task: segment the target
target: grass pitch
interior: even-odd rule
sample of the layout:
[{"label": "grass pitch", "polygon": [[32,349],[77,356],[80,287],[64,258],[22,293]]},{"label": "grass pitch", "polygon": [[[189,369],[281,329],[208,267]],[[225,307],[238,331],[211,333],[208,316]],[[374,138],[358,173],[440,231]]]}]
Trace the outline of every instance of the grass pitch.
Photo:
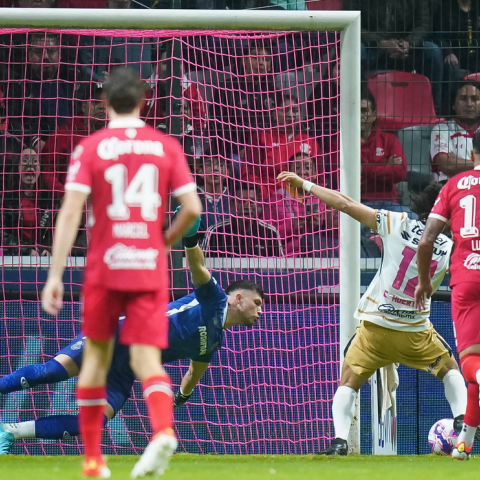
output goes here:
[{"label": "grass pitch", "polygon": [[[368,456],[333,458],[314,456],[272,456],[262,455],[240,456],[227,456],[176,454],[172,460],[169,469],[162,478],[176,480],[299,480],[314,478],[333,480],[427,480],[435,478],[460,478],[464,480],[478,480],[480,472],[480,459],[474,458],[468,462],[453,461],[448,457],[440,457],[431,455],[423,456],[374,457]],[[42,457],[10,456],[0,457],[0,480],[78,480],[82,478],[80,471],[81,459],[75,456]],[[110,456],[107,461],[112,473],[112,479],[127,480],[137,457],[131,456]]]}]

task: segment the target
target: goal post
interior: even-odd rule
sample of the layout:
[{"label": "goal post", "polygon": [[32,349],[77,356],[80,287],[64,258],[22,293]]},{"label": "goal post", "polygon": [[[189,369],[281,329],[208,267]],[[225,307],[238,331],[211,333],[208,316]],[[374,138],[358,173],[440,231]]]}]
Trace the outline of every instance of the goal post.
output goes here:
[{"label": "goal post", "polygon": [[[356,200],[360,201],[360,177],[361,173],[360,154],[360,69],[361,43],[360,12],[350,11],[268,11],[246,10],[235,11],[205,10],[127,10],[67,9],[34,9],[0,8],[0,28],[21,29],[106,29],[182,31],[279,31],[283,32],[310,31],[340,31],[340,138],[340,191]],[[343,361],[343,352],[356,327],[353,315],[360,297],[360,227],[358,223],[346,215],[340,215],[339,312],[339,348],[340,368]],[[360,453],[359,404],[357,400],[355,419],[350,438],[350,447],[353,452]]]}]

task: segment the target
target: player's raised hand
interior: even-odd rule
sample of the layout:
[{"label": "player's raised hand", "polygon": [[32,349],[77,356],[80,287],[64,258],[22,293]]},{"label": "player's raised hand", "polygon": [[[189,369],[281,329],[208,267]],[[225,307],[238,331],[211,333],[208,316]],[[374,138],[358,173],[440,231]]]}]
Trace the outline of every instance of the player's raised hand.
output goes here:
[{"label": "player's raised hand", "polygon": [[[189,238],[195,236],[198,232],[198,230],[200,226],[201,220],[201,216],[198,216],[196,220],[192,223],[188,230],[184,233],[183,237]],[[179,206],[175,209],[174,213],[174,217],[180,212],[181,208],[181,206]]]},{"label": "player's raised hand", "polygon": [[415,289],[415,308],[420,312],[425,311],[425,299],[431,297],[433,289],[432,283],[430,282],[426,284],[419,283]]},{"label": "player's raised hand", "polygon": [[296,174],[292,172],[283,171],[277,176],[277,180],[280,181],[289,183],[291,186],[295,188],[302,187],[304,182],[304,179],[300,177]]},{"label": "player's raised hand", "polygon": [[45,311],[50,314],[55,315],[59,312],[62,307],[64,289],[62,280],[58,278],[53,277],[49,277],[46,283],[41,295],[42,301],[42,306]]}]

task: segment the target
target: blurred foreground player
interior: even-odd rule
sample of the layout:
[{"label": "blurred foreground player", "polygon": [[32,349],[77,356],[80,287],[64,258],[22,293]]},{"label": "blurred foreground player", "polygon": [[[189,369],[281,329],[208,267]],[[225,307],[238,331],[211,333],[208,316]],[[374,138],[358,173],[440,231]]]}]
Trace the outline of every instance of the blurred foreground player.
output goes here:
[{"label": "blurred foreground player", "polygon": [[[129,345],[132,369],[141,382],[155,436],[132,471],[132,478],[163,472],[178,443],[171,428],[173,403],[170,379],[161,366],[160,349],[168,347],[168,322],[166,318],[168,291],[166,247],[171,246],[200,214],[201,206],[182,150],[178,142],[146,125],[139,118],[144,92],[144,84],[133,70],[120,68],[111,73],[104,86],[109,119],[108,127],[81,141],[72,155],[65,188],[66,194],[58,218],[54,237],[52,265],[42,294],[43,308],[49,313],[56,315],[62,306],[63,292],[62,277],[66,258],[76,234],[86,199],[90,195],[94,223],[91,229],[83,289],[83,331],[86,337],[84,356],[77,389],[80,427],[85,449],[84,476],[109,479],[110,473],[101,455],[100,443],[106,399],[105,384],[111,361],[115,334],[120,313],[127,314],[120,332],[120,342]],[[168,230],[163,234],[164,211],[170,190],[184,206]]]},{"label": "blurred foreground player", "polygon": [[[330,447],[319,453],[329,455],[348,455],[347,440],[353,416],[352,411],[356,393],[377,369],[395,363],[400,363],[413,368],[424,370],[443,380],[446,398],[450,405],[454,419],[454,429],[460,433],[466,408],[467,393],[465,383],[449,346],[435,330],[430,322],[430,299],[421,311],[417,311],[414,305],[414,292],[418,274],[416,264],[417,245],[424,228],[424,223],[433,206],[442,184],[432,183],[414,201],[419,220],[410,220],[406,213],[372,209],[342,194],[305,181],[294,173],[282,172],[277,179],[289,182],[294,188],[303,187],[329,206],[347,214],[379,234],[383,242],[383,264],[360,301],[355,317],[360,323],[346,349],[339,387],[335,393],[332,409],[335,431],[335,437]],[[452,241],[441,233],[436,240],[432,270],[434,290],[439,287],[448,267]]]},{"label": "blurred foreground player", "polygon": [[432,254],[435,259],[436,238],[449,221],[455,247],[450,268],[452,293],[451,297],[452,315],[456,337],[456,342],[463,374],[468,383],[468,400],[463,429],[459,436],[456,446],[452,453],[452,457],[462,460],[469,458],[480,420],[479,392],[480,374],[480,252],[480,159],[480,130],[476,130],[473,139],[473,156],[474,169],[456,175],[449,179],[441,192],[429,217],[418,247],[418,263],[419,282],[415,292],[415,301],[417,308],[423,309],[433,291],[431,276]]},{"label": "blurred foreground player", "polygon": [[[194,289],[193,293],[169,303],[167,315],[169,322],[169,347],[162,351],[162,361],[166,363],[191,358],[190,365],[174,398],[174,406],[179,407],[189,400],[194,388],[208,367],[217,350],[221,348],[224,331],[236,325],[251,327],[258,321],[262,313],[263,291],[261,285],[245,280],[234,281],[224,290],[212,277],[205,265],[203,253],[197,245],[198,237],[197,232],[200,220],[190,228],[185,237],[186,257]],[[0,394],[6,394],[44,384],[60,382],[77,375],[82,363],[84,339],[82,332],[71,343],[45,364],[29,365],[0,378]],[[78,415],[50,415],[34,420],[11,424],[0,425],[0,455],[8,454],[15,440],[27,438],[62,439],[79,435]],[[116,341],[111,366],[107,376],[107,402],[104,415],[104,423],[115,416],[130,396],[135,377],[131,369],[128,347]]]}]

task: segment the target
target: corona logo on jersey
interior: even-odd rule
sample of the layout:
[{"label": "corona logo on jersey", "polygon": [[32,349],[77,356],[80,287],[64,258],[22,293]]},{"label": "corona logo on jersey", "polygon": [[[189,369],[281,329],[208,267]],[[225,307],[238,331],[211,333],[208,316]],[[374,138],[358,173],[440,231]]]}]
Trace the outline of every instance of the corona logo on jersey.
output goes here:
[{"label": "corona logo on jersey", "polygon": [[120,156],[128,154],[143,155],[154,155],[160,157],[164,157],[164,150],[163,145],[160,141],[144,140],[121,140],[116,137],[103,139],[98,145],[97,150],[97,155],[104,160],[117,160]]},{"label": "corona logo on jersey", "polygon": [[467,256],[467,257],[464,262],[464,266],[468,269],[475,270],[480,270],[480,254],[472,253]]},{"label": "corona logo on jersey", "polygon": [[479,185],[480,178],[471,175],[464,177],[460,178],[457,184],[457,188],[461,190],[467,189],[470,190],[472,186],[476,186]]},{"label": "corona logo on jersey", "polygon": [[152,248],[144,249],[139,249],[134,246],[126,246],[120,243],[117,243],[106,251],[103,258],[106,265],[112,270],[122,269],[143,270],[156,270],[157,258],[159,254],[158,250]]}]

